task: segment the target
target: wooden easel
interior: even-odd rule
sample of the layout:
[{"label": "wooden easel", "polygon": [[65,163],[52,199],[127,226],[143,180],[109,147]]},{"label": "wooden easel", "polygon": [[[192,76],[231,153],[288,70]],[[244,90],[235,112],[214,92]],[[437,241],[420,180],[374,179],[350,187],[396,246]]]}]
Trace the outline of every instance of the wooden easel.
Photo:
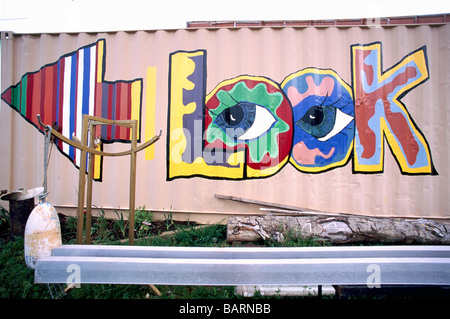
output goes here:
[{"label": "wooden easel", "polygon": [[[85,230],[85,243],[90,245],[91,241],[92,197],[92,188],[94,161],[92,155],[109,156],[124,156],[131,155],[130,168],[129,210],[129,244],[133,246],[134,242],[135,204],[136,175],[136,153],[144,149],[158,141],[162,132],[152,138],[148,141],[138,147],[137,144],[137,120],[111,120],[97,117],[85,114],[82,120],[82,136],[80,141],[74,135],[72,141],[55,130],[50,131],[55,137],[68,144],[81,150],[79,174],[78,204],[77,215],[77,244],[83,244],[83,231]],[[123,152],[112,153],[96,150],[94,146],[95,134],[95,129],[97,125],[115,125],[127,127],[131,129],[131,149]],[[85,229],[83,223],[85,192],[86,190],[86,222]],[[85,187],[86,183],[86,160],[89,152],[90,153],[87,170],[88,175],[87,192]],[[48,131],[52,127],[44,125],[41,121],[39,113],[38,116],[38,121]]]}]

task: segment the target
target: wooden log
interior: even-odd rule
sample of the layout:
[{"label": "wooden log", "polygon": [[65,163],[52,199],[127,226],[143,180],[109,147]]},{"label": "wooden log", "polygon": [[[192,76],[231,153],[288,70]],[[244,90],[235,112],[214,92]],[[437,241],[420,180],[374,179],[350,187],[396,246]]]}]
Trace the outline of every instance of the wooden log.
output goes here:
[{"label": "wooden log", "polygon": [[337,244],[365,242],[400,244],[450,244],[450,224],[442,223],[430,220],[422,219],[417,220],[394,218],[384,218],[350,215],[328,216],[323,215],[297,216],[284,216],[268,214],[264,216],[229,217],[227,225],[227,242],[239,241],[244,242],[264,240],[269,240],[282,243],[287,237],[296,238],[300,237],[311,238]]}]

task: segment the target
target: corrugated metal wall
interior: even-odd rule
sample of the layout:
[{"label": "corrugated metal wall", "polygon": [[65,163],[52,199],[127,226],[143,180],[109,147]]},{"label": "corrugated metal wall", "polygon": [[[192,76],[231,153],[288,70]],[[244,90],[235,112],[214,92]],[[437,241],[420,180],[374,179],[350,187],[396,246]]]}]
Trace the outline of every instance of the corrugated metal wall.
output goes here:
[{"label": "corrugated metal wall", "polygon": [[[380,27],[295,27],[215,28],[102,33],[14,35],[2,41],[2,101],[0,115],[0,189],[34,188],[43,184],[43,135],[21,115],[6,103],[6,91],[23,80],[26,74],[39,71],[71,53],[104,39],[105,47],[104,66],[104,81],[116,82],[142,79],[141,143],[162,129],[162,139],[155,144],[153,160],[150,153],[138,152],[136,205],[153,210],[170,210],[184,212],[236,213],[249,214],[259,212],[258,206],[218,199],[213,195],[221,194],[318,210],[380,216],[450,218],[449,157],[450,140],[448,131],[450,116],[449,72],[450,25],[435,25]],[[228,180],[200,177],[167,179],[167,155],[170,54],[180,50],[187,51],[206,50],[206,93],[210,92],[221,82],[244,74],[263,77],[280,84],[288,75],[306,68],[331,69],[347,84],[352,84],[352,44],[381,43],[383,71],[390,69],[409,54],[426,45],[429,79],[411,90],[401,100],[428,143],[434,167],[438,174],[404,175],[386,143],[383,172],[374,174],[361,174],[353,171],[353,158],[342,167],[315,174],[301,172],[289,163],[272,176],[260,179]],[[94,183],[93,203],[96,207],[123,209],[128,207],[129,158],[107,158],[103,160],[102,182]],[[58,207],[75,207],[77,202],[78,171],[66,156],[53,147],[48,172],[49,201]],[[104,150],[112,152],[129,148],[129,143],[104,144]]]}]

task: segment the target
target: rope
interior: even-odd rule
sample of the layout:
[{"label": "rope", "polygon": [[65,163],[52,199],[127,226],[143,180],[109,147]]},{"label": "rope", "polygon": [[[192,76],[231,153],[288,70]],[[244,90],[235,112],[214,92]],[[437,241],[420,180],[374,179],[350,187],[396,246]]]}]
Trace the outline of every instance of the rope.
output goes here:
[{"label": "rope", "polygon": [[52,127],[48,124],[44,132],[44,137],[45,135],[44,142],[44,178],[43,183],[44,189],[43,193],[39,196],[39,198],[41,202],[45,202],[46,196],[48,195],[47,186],[47,172],[49,157],[49,143],[50,145]]}]

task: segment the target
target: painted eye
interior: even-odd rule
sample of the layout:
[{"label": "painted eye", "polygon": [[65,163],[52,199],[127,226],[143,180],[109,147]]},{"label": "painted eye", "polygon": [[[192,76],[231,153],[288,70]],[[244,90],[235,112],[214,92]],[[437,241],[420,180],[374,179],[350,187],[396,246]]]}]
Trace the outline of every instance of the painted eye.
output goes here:
[{"label": "painted eye", "polygon": [[214,122],[219,126],[225,130],[232,129],[241,129],[242,133],[249,129],[255,120],[256,110],[256,105],[252,103],[246,102],[240,102],[224,110],[219,114]]},{"label": "painted eye", "polygon": [[308,133],[315,137],[320,141],[326,141],[342,131],[353,119],[353,117],[345,113],[333,106],[324,106],[320,105],[311,107],[300,120],[295,123]]},{"label": "painted eye", "polygon": [[215,123],[225,131],[228,136],[236,140],[250,140],[255,139],[267,132],[276,121],[276,120],[269,110],[262,106],[253,103],[242,101],[226,109],[219,114],[214,121]]},{"label": "painted eye", "polygon": [[255,105],[256,112],[254,121],[250,128],[242,135],[237,139],[242,140],[251,140],[257,138],[261,136],[269,130],[276,121],[275,117],[271,113],[269,110],[264,107],[257,105]]}]

